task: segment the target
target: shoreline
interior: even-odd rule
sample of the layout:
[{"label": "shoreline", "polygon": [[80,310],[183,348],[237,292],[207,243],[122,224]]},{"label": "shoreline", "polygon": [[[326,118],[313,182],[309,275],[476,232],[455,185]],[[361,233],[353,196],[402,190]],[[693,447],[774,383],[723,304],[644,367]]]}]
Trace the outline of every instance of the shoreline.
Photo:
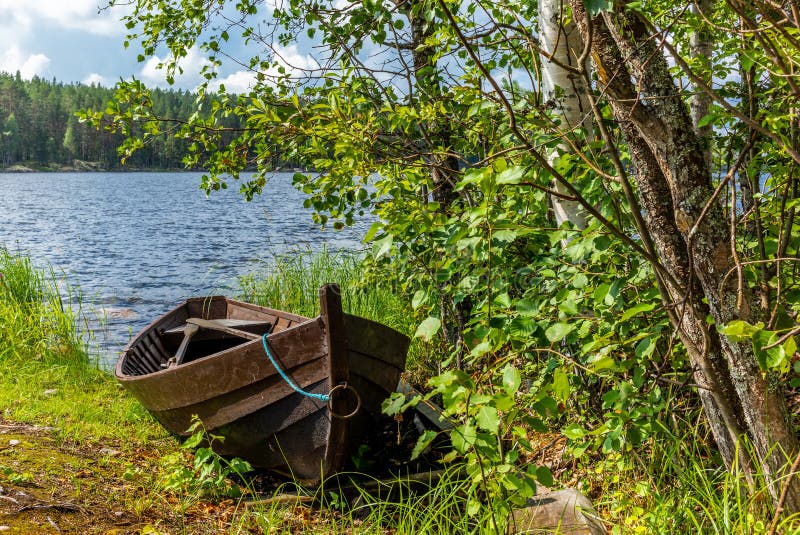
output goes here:
[{"label": "shoreline", "polygon": [[[133,167],[129,166],[109,167],[102,166],[99,162],[93,162],[77,160],[71,165],[54,163],[46,164],[20,163],[7,166],[0,166],[0,173],[13,173],[17,174],[32,173],[70,173],[74,172],[87,173],[101,172],[114,173],[141,172],[189,173],[208,172],[208,169],[199,168],[188,169],[184,167],[171,168],[149,167]],[[316,171],[295,167],[288,167],[284,169],[272,169],[271,173],[307,173]],[[257,168],[245,169],[245,172],[256,172]]]}]

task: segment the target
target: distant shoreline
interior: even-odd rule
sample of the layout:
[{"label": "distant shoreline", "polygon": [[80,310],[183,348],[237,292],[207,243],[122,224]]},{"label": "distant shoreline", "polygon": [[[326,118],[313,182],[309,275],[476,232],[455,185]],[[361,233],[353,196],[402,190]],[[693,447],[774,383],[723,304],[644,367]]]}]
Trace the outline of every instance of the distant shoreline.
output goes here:
[{"label": "distant shoreline", "polygon": [[27,163],[19,163],[7,166],[0,166],[0,173],[34,173],[51,172],[55,173],[64,172],[140,172],[144,171],[159,172],[200,172],[204,170],[200,169],[170,168],[147,168],[127,166],[115,167],[106,167],[98,162],[93,162],[76,160],[71,164],[54,163],[46,164],[26,162]]},{"label": "distant shoreline", "polygon": [[[4,166],[0,165],[0,173],[55,173],[78,172],[169,172],[173,173],[186,172],[207,172],[207,169],[198,168],[188,169],[183,167],[171,168],[123,166],[115,167],[106,167],[98,162],[75,160],[72,165],[58,163],[44,164],[27,162]],[[299,172],[304,173],[315,171],[293,167],[288,167],[283,169],[274,169],[269,172],[278,173],[295,173]],[[247,169],[246,172],[256,172],[256,169]]]}]

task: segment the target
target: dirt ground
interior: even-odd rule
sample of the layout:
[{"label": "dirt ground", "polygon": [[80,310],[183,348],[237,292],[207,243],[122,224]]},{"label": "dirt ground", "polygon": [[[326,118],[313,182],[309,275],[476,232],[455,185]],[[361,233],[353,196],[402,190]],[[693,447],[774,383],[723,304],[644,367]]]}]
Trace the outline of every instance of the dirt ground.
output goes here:
[{"label": "dirt ground", "polygon": [[[181,498],[180,493],[163,493],[158,490],[157,477],[165,472],[163,465],[166,451],[176,451],[174,441],[160,449],[157,442],[147,449],[135,448],[121,444],[86,445],[56,440],[52,429],[7,421],[0,416],[0,534],[107,534],[199,535],[225,533],[310,532],[323,533],[330,532],[326,525],[336,525],[337,512],[321,508],[308,497],[296,498],[297,489],[285,478],[266,472],[249,473],[242,499],[216,499],[209,501]],[[417,436],[410,421],[401,426],[389,421],[383,430],[373,434],[369,446],[373,450],[362,458],[362,466],[349,466],[350,470],[363,470],[374,475],[402,467],[407,473],[424,472],[440,467],[438,452],[426,453],[413,463],[407,462]]]},{"label": "dirt ground", "polygon": [[159,457],[158,452],[137,450],[123,452],[121,445],[113,444],[91,447],[57,442],[49,429],[0,420],[0,534],[98,534],[115,535],[149,533],[158,534],[199,534],[227,532],[238,505],[231,500],[214,503],[196,503],[181,513],[182,508],[177,499],[156,496],[131,474],[153,473]]}]

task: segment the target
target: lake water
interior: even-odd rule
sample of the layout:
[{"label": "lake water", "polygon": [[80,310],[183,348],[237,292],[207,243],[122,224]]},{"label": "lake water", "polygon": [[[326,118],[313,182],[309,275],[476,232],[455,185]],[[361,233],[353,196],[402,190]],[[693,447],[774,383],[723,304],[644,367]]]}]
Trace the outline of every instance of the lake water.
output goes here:
[{"label": "lake water", "polygon": [[106,318],[102,321],[92,320],[95,342],[103,363],[109,366],[132,334],[177,303],[190,296],[235,293],[237,276],[255,271],[277,255],[299,249],[319,249],[324,243],[330,249],[358,249],[370,222],[365,220],[345,231],[322,230],[312,222],[310,212],[302,208],[304,195],[291,186],[291,173],[276,173],[265,188],[264,194],[247,204],[232,185],[231,189],[213,193],[209,198],[199,188],[201,173],[0,173],[0,243],[10,250],[28,253],[36,264],[50,263],[69,283],[79,287],[94,317]]}]

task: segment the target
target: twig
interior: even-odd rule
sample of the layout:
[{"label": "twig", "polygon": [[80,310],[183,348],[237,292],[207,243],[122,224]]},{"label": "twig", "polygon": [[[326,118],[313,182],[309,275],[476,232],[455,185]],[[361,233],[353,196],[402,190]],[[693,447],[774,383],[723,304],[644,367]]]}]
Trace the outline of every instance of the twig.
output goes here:
[{"label": "twig", "polygon": [[777,503],[774,516],[767,535],[775,535],[779,519],[783,512],[784,504],[787,497],[791,480],[800,465],[800,452],[796,457],[792,465],[784,483],[783,484],[781,493]]},{"label": "twig", "polygon": [[50,524],[50,525],[54,527],[56,531],[60,534],[62,533],[62,531],[56,522],[49,516],[45,517]]},{"label": "twig", "polygon": [[300,495],[287,493],[282,493],[265,499],[243,502],[246,508],[269,505],[277,503],[301,503],[303,504],[312,502],[314,498],[311,496]]},{"label": "twig", "polygon": [[83,508],[77,505],[70,503],[41,503],[39,504],[25,505],[12,514],[18,514],[30,510],[42,510],[51,509],[64,512],[84,512]]}]

